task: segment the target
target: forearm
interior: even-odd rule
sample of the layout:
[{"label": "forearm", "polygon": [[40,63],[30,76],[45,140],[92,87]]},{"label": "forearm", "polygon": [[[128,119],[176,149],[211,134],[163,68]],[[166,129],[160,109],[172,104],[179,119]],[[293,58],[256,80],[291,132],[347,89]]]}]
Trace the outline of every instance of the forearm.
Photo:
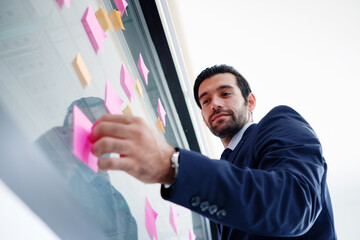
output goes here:
[{"label": "forearm", "polygon": [[[225,161],[211,160],[203,156],[182,150],[180,154],[180,165],[178,177],[172,189],[168,190],[162,189],[162,196],[166,199],[188,208],[218,223],[234,227],[240,230],[271,236],[290,236],[302,234],[313,223],[321,209],[319,202],[320,198],[316,189],[308,182],[295,174],[284,170],[272,171],[244,168],[240,168]],[[215,212],[202,208],[207,204],[217,208]],[[194,202],[195,198],[199,199],[198,203]]]}]

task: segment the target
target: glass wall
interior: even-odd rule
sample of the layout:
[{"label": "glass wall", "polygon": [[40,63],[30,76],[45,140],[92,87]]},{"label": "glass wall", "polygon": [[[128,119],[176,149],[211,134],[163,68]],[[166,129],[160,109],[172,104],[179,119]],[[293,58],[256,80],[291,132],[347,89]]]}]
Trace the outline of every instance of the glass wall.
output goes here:
[{"label": "glass wall", "polygon": [[[0,3],[0,103],[15,120],[18,126],[44,154],[62,176],[78,201],[110,239],[150,239],[151,231],[145,227],[145,206],[147,201],[158,215],[156,219],[156,228],[158,239],[189,239],[189,229],[194,229],[199,239],[204,239],[201,221],[188,210],[163,200],[160,195],[160,186],[156,184],[144,184],[121,171],[95,172],[74,155],[73,148],[74,127],[73,114],[75,104],[92,123],[110,109],[104,105],[106,87],[111,85],[116,95],[121,98],[120,111],[124,114],[131,114],[142,117],[152,126],[172,145],[189,149],[188,143],[174,104],[159,57],[154,47],[138,1],[81,0],[73,1],[50,0],[46,1],[34,0],[14,0]],[[170,218],[171,212],[178,217],[178,234],[174,231]],[[146,82],[142,74],[143,68],[139,67],[140,53],[145,66],[149,71]],[[159,100],[167,114],[159,113],[158,108]],[[120,3],[125,4],[122,17],[121,12],[112,12],[119,9]],[[124,29],[113,29],[122,25]],[[126,71],[130,78],[125,80]],[[199,220],[193,223],[192,218]],[[105,28],[107,22],[109,29]]]}]

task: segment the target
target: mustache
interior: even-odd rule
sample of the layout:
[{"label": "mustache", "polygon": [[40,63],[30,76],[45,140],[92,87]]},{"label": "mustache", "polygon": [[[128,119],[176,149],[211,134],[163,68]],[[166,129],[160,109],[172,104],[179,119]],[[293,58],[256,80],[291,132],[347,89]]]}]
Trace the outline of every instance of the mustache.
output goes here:
[{"label": "mustache", "polygon": [[211,123],[213,122],[213,119],[217,114],[224,113],[228,114],[233,116],[234,114],[232,110],[226,109],[217,109],[209,116],[208,120],[210,124]]}]

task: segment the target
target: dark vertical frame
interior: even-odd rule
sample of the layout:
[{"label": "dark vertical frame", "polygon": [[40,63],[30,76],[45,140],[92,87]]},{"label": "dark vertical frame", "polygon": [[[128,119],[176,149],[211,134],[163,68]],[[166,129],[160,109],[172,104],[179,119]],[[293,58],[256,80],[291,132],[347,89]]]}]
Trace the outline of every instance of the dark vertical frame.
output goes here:
[{"label": "dark vertical frame", "polygon": [[[154,45],[159,58],[164,73],[178,114],[188,142],[190,150],[200,152],[200,148],[197,139],[187,106],[186,105],[185,99],[173,60],[166,36],[163,27],[158,11],[155,1],[145,0],[139,0],[139,3]],[[211,238],[214,240],[218,240],[216,225],[210,221]]]},{"label": "dark vertical frame", "polygon": [[178,114],[190,148],[193,152],[194,151],[200,152],[200,148],[197,139],[190,116],[185,100],[177,73],[170,50],[155,1],[145,0],[138,0],[144,17],[154,45],[157,53],[160,60],[161,66],[165,75],[166,79],[168,85]]}]

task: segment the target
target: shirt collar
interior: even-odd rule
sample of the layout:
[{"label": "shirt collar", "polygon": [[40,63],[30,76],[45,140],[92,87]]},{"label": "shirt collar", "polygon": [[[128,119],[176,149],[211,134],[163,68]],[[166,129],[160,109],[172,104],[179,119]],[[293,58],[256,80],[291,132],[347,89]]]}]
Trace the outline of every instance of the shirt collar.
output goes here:
[{"label": "shirt collar", "polygon": [[247,128],[253,124],[252,122],[245,124],[242,129],[237,132],[232,138],[229,143],[227,148],[231,148],[229,149],[234,150],[237,145],[240,141],[243,136],[243,135]]}]

